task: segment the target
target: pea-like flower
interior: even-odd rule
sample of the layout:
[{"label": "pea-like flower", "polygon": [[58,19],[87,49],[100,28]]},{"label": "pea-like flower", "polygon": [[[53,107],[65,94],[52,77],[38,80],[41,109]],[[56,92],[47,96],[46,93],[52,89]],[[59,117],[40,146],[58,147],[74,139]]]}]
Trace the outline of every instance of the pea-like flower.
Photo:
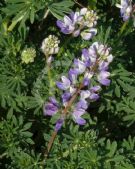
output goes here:
[{"label": "pea-like flower", "polygon": [[106,86],[110,85],[110,79],[108,79],[110,75],[110,73],[106,71],[101,71],[98,76],[98,80],[101,84]]},{"label": "pea-like flower", "polygon": [[85,125],[86,121],[86,120],[81,117],[82,115],[86,113],[86,111],[85,110],[80,108],[81,109],[78,109],[76,108],[73,113],[73,118],[76,123],[80,125]]},{"label": "pea-like flower", "polygon": [[77,23],[81,20],[80,14],[79,16],[79,12],[72,12],[69,16],[65,15],[64,18],[64,20],[63,21],[59,20],[57,20],[57,25],[61,30],[62,33],[67,34],[71,34],[75,37],[76,37],[80,34],[80,30],[79,25],[77,27]]},{"label": "pea-like flower", "polygon": [[59,131],[61,128],[64,122],[64,118],[61,118],[57,120],[55,127],[55,131]]},{"label": "pea-like flower", "polygon": [[53,35],[49,35],[48,37],[43,40],[41,48],[43,52],[47,57],[51,55],[56,54],[59,52],[59,46],[60,40],[58,39],[59,38]]},{"label": "pea-like flower", "polygon": [[58,103],[55,98],[52,97],[50,98],[48,103],[44,105],[43,112],[44,110],[44,115],[52,116],[58,112],[59,105],[58,104]]},{"label": "pea-like flower", "polygon": [[66,90],[70,88],[71,83],[69,79],[67,77],[63,76],[61,77],[62,81],[63,82],[58,82],[56,83],[58,88],[62,90]]},{"label": "pea-like flower", "polygon": [[121,4],[116,4],[117,7],[120,8],[121,17],[123,18],[123,21],[125,21],[129,20],[130,17],[132,12],[132,0],[121,0]]},{"label": "pea-like flower", "polygon": [[82,39],[86,40],[90,40],[93,36],[97,34],[97,29],[95,27],[97,23],[97,19],[98,19],[96,12],[92,11],[94,10],[88,10],[87,8],[83,8],[78,12],[72,12],[69,16],[65,15],[63,21],[62,20],[58,20],[57,22],[57,26],[60,28],[62,33],[67,34],[72,34],[73,37],[79,37],[77,36],[81,35]]}]

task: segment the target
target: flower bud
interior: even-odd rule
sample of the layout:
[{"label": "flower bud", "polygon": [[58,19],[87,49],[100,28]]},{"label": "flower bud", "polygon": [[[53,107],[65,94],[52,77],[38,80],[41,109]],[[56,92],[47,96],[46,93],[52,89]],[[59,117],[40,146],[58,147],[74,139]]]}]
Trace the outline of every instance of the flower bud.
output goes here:
[{"label": "flower bud", "polygon": [[34,62],[34,58],[36,57],[36,52],[34,48],[27,48],[23,50],[21,56],[22,62],[27,64],[33,62]]},{"label": "flower bud", "polygon": [[47,56],[55,54],[57,54],[59,50],[59,46],[58,46],[60,42],[58,38],[57,37],[53,35],[49,35],[48,38],[46,38],[43,40],[41,48],[44,54]]}]

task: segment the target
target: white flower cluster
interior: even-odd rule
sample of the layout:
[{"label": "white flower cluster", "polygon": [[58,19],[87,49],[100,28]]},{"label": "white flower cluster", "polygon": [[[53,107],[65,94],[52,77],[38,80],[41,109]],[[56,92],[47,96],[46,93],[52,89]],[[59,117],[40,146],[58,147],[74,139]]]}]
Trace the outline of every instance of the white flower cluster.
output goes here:
[{"label": "white flower cluster", "polygon": [[36,52],[34,48],[27,48],[23,50],[21,56],[22,62],[27,64],[33,62],[34,62],[34,58],[36,57]]},{"label": "white flower cluster", "polygon": [[51,56],[49,55],[57,54],[59,50],[59,46],[58,46],[60,42],[60,41],[57,37],[53,35],[49,35],[48,37],[43,40],[41,48],[43,52],[46,56]]}]

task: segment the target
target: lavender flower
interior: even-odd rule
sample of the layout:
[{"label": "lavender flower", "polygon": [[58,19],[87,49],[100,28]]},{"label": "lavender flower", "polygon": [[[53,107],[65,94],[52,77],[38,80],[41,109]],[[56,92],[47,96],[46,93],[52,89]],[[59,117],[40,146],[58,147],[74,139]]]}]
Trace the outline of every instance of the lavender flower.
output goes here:
[{"label": "lavender flower", "polygon": [[44,111],[44,115],[47,115],[52,116],[58,112],[58,107],[59,109],[58,101],[57,103],[56,99],[51,97],[49,100],[49,102],[45,104],[43,109]]},{"label": "lavender flower", "polygon": [[63,76],[61,77],[62,81],[63,82],[58,82],[56,83],[58,88],[62,90],[68,90],[66,89],[70,88],[71,81],[70,83],[70,81],[67,77]]},{"label": "lavender flower", "polygon": [[99,94],[98,96],[97,91],[98,93],[101,88],[100,86],[93,86],[95,87],[91,87],[90,90],[90,94],[89,98],[94,101],[95,101],[99,99]]},{"label": "lavender flower", "polygon": [[121,4],[116,4],[117,7],[120,8],[121,17],[123,18],[123,21],[125,21],[129,20],[130,17],[132,12],[132,0],[121,0]]},{"label": "lavender flower", "polygon": [[75,67],[75,71],[79,73],[77,74],[81,74],[85,72],[86,66],[84,62],[78,59],[75,59],[74,62]]},{"label": "lavender flower", "polygon": [[81,117],[82,115],[86,113],[85,110],[80,108],[81,109],[75,109],[73,113],[73,118],[76,123],[80,125],[85,125],[86,121],[86,120]]},{"label": "lavender flower", "polygon": [[61,128],[64,122],[64,118],[60,118],[62,119],[58,119],[55,126],[55,131],[57,131],[58,132]]},{"label": "lavender flower", "polygon": [[62,97],[63,105],[66,106],[71,97],[71,93],[69,92],[64,92],[66,93],[62,94]]},{"label": "lavender flower", "polygon": [[74,69],[70,69],[69,72],[69,78],[72,83],[72,84],[76,84],[77,80],[78,71]]},{"label": "lavender flower", "polygon": [[110,75],[110,73],[106,71],[101,71],[98,76],[98,80],[101,84],[106,86],[110,85],[110,80],[108,78]]},{"label": "lavender flower", "polygon": [[73,34],[74,37],[77,37],[79,35],[80,31],[77,27],[77,25],[76,25],[78,21],[80,21],[81,18],[80,17],[78,12],[73,12],[68,16],[64,16],[64,21],[58,20],[57,22],[57,26],[61,29],[61,33],[62,32],[65,34]]},{"label": "lavender flower", "polygon": [[81,12],[72,12],[69,16],[65,15],[63,21],[59,20],[57,21],[57,25],[61,30],[62,33],[67,34],[72,34],[73,37],[78,37],[81,33],[81,37],[85,40],[90,40],[93,36],[97,34],[97,29],[93,27],[95,27],[96,26],[98,17],[97,17],[96,13],[92,10],[88,10],[87,8],[83,8],[79,11]]}]

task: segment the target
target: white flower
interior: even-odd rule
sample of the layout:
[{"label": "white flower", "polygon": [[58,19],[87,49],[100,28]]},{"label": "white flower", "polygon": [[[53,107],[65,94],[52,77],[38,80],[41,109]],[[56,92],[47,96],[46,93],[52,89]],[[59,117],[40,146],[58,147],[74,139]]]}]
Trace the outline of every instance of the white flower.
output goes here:
[{"label": "white flower", "polygon": [[41,48],[44,54],[47,56],[51,55],[56,54],[59,52],[59,46],[58,46],[60,42],[58,38],[57,37],[53,35],[49,35],[48,38],[46,38],[43,40]]}]

